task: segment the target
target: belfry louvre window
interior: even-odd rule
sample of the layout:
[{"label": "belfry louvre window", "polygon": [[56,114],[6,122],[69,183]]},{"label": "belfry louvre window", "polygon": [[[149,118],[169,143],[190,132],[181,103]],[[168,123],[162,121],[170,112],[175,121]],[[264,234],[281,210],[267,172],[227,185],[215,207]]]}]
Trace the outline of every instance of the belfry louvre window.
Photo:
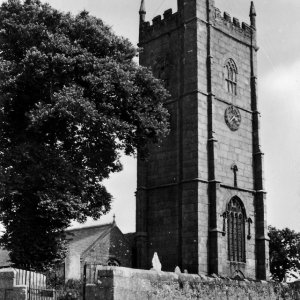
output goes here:
[{"label": "belfry louvre window", "polygon": [[231,58],[227,60],[224,67],[225,68],[224,73],[225,71],[225,79],[227,90],[230,93],[234,95],[238,94],[237,93],[237,68],[235,62]]},{"label": "belfry louvre window", "polygon": [[228,224],[227,227],[228,235],[227,233],[228,241],[228,257],[229,261],[242,262],[246,262],[245,251],[245,228],[246,216],[244,206],[242,202],[238,197],[234,197],[229,201],[227,208],[227,220]]}]

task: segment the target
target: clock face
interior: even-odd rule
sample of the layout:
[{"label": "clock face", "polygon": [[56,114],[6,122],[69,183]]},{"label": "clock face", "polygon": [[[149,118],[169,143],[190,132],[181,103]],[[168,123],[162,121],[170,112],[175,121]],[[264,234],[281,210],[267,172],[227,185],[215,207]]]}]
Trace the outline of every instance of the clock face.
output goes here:
[{"label": "clock face", "polygon": [[241,115],[239,111],[235,106],[231,105],[225,111],[225,121],[230,130],[234,131],[238,130],[239,127],[241,122]]}]

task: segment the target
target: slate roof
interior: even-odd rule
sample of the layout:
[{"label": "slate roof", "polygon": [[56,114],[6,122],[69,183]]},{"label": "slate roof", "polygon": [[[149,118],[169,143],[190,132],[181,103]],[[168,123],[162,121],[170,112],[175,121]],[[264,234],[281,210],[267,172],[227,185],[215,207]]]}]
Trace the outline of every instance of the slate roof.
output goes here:
[{"label": "slate roof", "polygon": [[93,244],[98,240],[101,238],[105,237],[115,225],[114,223],[110,223],[108,224],[99,225],[95,226],[85,227],[75,229],[71,229],[67,230],[67,238],[69,241],[69,245],[68,247],[70,252],[75,252],[81,255],[82,254]]},{"label": "slate roof", "polygon": [[[67,239],[69,240],[69,245],[68,247],[70,252],[75,252],[81,255],[93,244],[99,239],[105,237],[115,225],[113,222],[108,224],[98,225],[94,226],[84,227],[73,229],[69,229],[66,231],[67,235]],[[0,268],[11,266],[11,264],[8,251],[0,248]]]},{"label": "slate roof", "polygon": [[124,234],[124,235],[128,242],[131,247],[133,247],[135,244],[135,239],[136,233],[134,232],[130,233],[128,233]]}]

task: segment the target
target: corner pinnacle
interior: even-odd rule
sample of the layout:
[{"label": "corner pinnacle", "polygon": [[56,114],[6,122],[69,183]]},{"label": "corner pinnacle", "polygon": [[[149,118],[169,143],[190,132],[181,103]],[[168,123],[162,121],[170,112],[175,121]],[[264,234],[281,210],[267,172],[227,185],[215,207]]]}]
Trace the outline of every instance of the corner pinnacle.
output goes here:
[{"label": "corner pinnacle", "polygon": [[139,41],[140,41],[142,36],[144,24],[145,22],[146,11],[145,6],[145,0],[141,0],[141,3],[139,13]]},{"label": "corner pinnacle", "polygon": [[256,16],[256,12],[254,3],[255,2],[251,1],[250,14],[250,16]]},{"label": "corner pinnacle", "polygon": [[139,13],[142,14],[146,14],[145,4],[145,0],[141,0],[141,3]]},{"label": "corner pinnacle", "polygon": [[255,30],[256,26],[256,12],[255,8],[254,3],[255,2],[251,1],[250,12],[250,16],[249,14],[250,18],[251,25]]}]

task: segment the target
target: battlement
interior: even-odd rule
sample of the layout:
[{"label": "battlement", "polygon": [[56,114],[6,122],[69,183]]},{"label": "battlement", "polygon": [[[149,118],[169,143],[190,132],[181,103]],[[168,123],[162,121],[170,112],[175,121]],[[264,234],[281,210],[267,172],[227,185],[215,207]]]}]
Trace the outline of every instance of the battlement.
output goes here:
[{"label": "battlement", "polygon": [[251,36],[252,34],[252,30],[251,26],[244,22],[240,23],[239,19],[235,17],[232,18],[229,13],[225,12],[224,12],[222,16],[221,10],[215,7],[214,10],[214,23],[215,27],[221,30],[226,32],[227,34],[235,36],[237,38],[243,38],[247,40],[252,37]]},{"label": "battlement", "polygon": [[[141,22],[141,30],[140,41],[141,43],[155,38],[163,34],[166,34],[178,28],[179,24],[179,16],[178,12],[173,13],[172,9],[167,9],[163,14],[163,16],[159,15],[153,18],[151,23],[149,22]],[[225,12],[222,14],[219,8],[214,7],[212,16],[213,20],[211,20],[213,24],[216,28],[221,30],[230,35],[245,42],[249,42],[253,30],[251,26],[244,22],[241,23],[238,18],[234,17],[232,18],[229,13]]]},{"label": "battlement", "polygon": [[152,19],[152,23],[148,22],[144,22],[141,27],[141,41],[149,39],[154,38],[161,35],[162,34],[167,33],[177,28],[178,24],[178,14],[177,12],[173,13],[172,9],[167,9],[163,14],[163,18],[160,14]]}]

